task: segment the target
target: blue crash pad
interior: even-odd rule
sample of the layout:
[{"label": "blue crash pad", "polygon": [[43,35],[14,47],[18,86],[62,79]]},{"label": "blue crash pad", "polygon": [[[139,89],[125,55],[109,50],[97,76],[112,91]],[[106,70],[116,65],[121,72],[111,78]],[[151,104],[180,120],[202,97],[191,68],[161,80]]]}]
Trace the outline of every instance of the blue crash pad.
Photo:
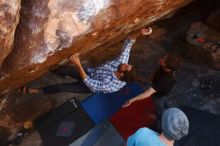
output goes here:
[{"label": "blue crash pad", "polygon": [[89,97],[81,103],[82,106],[92,120],[96,125],[103,121],[111,116],[121,108],[121,105],[129,99],[133,97],[134,97],[142,92],[143,92],[143,90],[138,84],[134,83],[130,83],[128,84],[120,90],[116,92],[112,93],[105,93],[107,94],[101,93],[97,93]]}]

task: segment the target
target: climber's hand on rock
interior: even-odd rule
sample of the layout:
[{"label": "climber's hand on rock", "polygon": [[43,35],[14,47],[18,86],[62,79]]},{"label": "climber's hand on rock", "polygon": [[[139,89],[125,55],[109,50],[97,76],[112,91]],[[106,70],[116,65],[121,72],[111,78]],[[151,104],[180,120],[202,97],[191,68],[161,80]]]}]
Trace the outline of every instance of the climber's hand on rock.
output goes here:
[{"label": "climber's hand on rock", "polygon": [[69,58],[71,62],[72,63],[76,65],[76,66],[80,66],[81,65],[80,60],[78,54],[73,54],[73,55],[69,57],[71,58]]},{"label": "climber's hand on rock", "polygon": [[144,35],[150,35],[152,32],[153,31],[151,27],[147,27],[149,28],[142,28],[141,30],[141,34]]},{"label": "climber's hand on rock", "polygon": [[134,40],[140,36],[141,35],[146,35],[144,36],[149,35],[152,33],[152,28],[150,27],[147,28],[143,28],[131,33],[132,34],[128,37],[131,39],[135,39]]}]

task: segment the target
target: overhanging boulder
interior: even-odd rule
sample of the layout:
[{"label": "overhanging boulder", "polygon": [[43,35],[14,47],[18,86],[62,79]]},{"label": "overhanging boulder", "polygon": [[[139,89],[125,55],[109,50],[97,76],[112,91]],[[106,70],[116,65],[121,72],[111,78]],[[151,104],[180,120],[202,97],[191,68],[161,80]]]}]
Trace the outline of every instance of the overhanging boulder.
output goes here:
[{"label": "overhanging boulder", "polygon": [[19,16],[20,4],[21,0],[8,0],[4,1],[0,0],[0,70],[4,60],[8,55],[11,51],[14,39],[14,35],[16,27],[19,21]]},{"label": "overhanging boulder", "polygon": [[91,50],[101,45],[107,45],[115,42],[126,36],[130,32],[144,26],[149,25],[163,17],[174,12],[179,8],[184,6],[192,0],[116,0],[65,0],[61,1],[57,0],[23,0],[22,2],[21,19],[16,31],[15,42],[13,51],[4,62],[1,72],[0,87],[0,94],[6,93],[40,76],[48,71],[49,67],[60,62],[65,58],[67,58],[72,54],[77,52],[82,55]]}]

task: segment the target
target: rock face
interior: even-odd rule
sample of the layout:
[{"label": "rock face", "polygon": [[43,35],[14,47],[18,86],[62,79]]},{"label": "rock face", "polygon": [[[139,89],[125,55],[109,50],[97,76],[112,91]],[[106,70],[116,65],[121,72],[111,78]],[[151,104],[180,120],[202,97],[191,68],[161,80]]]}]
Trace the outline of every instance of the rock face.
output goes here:
[{"label": "rock face", "polygon": [[52,109],[54,105],[51,99],[50,98],[40,97],[36,98],[36,97],[25,96],[22,100],[15,99],[7,101],[7,106],[6,104],[4,110],[1,110],[0,115],[0,136],[4,135],[4,137],[1,137],[0,140],[1,142],[1,138],[3,139],[9,135],[13,133],[13,131],[19,128],[23,127],[24,122],[28,120],[33,121],[40,116]]},{"label": "rock face", "polygon": [[220,70],[220,41],[219,43],[220,37],[220,33],[210,28],[205,24],[198,22],[192,24],[190,30],[188,31],[187,40],[190,46],[189,53],[193,58],[200,60],[202,60],[207,63],[212,67],[218,70]]},{"label": "rock face", "polygon": [[220,23],[220,9],[216,11],[209,16],[207,22],[208,26],[209,26],[219,32],[220,32],[220,27],[219,29]]},{"label": "rock face", "polygon": [[19,20],[20,1],[22,0],[0,0],[0,70],[4,60],[8,55],[11,51],[13,42],[14,40],[14,36],[15,30]]},{"label": "rock face", "polygon": [[91,50],[101,45],[106,45],[118,41],[124,37],[130,32],[146,25],[150,25],[152,23],[169,14],[174,12],[179,8],[187,4],[192,0],[116,0],[61,0],[22,0],[22,8],[20,13],[21,17],[19,24],[16,31],[15,44],[12,52],[7,58],[2,66],[0,84],[0,94],[6,93],[44,74],[49,68],[51,66],[60,62],[65,58],[67,58],[72,54],[77,52],[82,55]]}]

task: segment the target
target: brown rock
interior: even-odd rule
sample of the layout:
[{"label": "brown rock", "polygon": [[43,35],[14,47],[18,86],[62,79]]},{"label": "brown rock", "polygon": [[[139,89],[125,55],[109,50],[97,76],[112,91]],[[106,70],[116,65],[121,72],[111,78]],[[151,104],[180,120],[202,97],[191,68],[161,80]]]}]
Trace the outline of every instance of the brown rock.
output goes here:
[{"label": "brown rock", "polygon": [[220,33],[210,28],[206,25],[202,23],[198,22],[192,24],[190,30],[188,31],[187,40],[190,46],[189,50],[189,54],[194,58],[198,60],[201,60],[208,63],[210,66],[218,70],[220,70]]},{"label": "brown rock", "polygon": [[166,28],[163,28],[156,25],[155,24],[152,28],[153,30],[152,34],[148,36],[148,37],[152,39],[157,40],[161,39],[166,33],[167,32]]},{"label": "brown rock", "polygon": [[19,17],[20,3],[21,0],[0,0],[0,70],[4,60],[8,55],[11,51],[14,39],[14,33],[17,25],[19,21]]},{"label": "brown rock", "polygon": [[2,127],[0,125],[0,141],[7,139],[10,135],[11,134],[8,128]]},{"label": "brown rock", "polygon": [[105,45],[105,46],[118,41],[126,36],[130,32],[146,25],[152,24],[154,22],[183,6],[189,3],[191,0],[128,0],[119,0],[115,1],[111,0],[65,0],[61,1],[55,0],[23,0],[22,2],[21,19],[16,32],[16,43],[13,51],[4,63],[1,71],[0,88],[0,94],[4,94],[40,76],[46,72],[49,67],[60,62],[65,58],[67,58],[72,54],[77,52],[82,55],[91,50],[101,45]]},{"label": "brown rock", "polygon": [[220,24],[220,10],[218,10],[216,11],[209,16],[207,22],[208,26],[214,29],[219,32],[220,32],[220,26],[219,28]]},{"label": "brown rock", "polygon": [[22,127],[23,127],[24,122],[28,120],[32,121],[34,120],[43,114],[47,112],[52,109],[53,105],[52,100],[49,98],[42,97],[42,98],[39,97],[37,98],[33,96],[26,96],[28,97],[24,97],[21,99],[17,99],[9,100],[5,108],[0,113],[0,127],[3,127],[7,129],[8,133],[10,133],[15,129]]}]

